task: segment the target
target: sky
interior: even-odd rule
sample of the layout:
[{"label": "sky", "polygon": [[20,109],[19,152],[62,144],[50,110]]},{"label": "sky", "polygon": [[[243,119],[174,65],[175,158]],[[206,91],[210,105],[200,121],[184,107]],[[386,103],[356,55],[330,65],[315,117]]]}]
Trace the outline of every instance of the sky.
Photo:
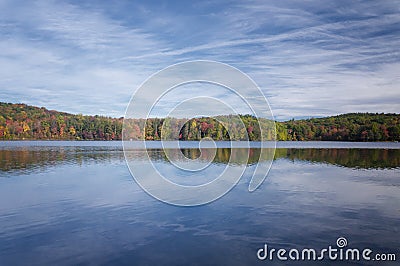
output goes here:
[{"label": "sky", "polygon": [[400,112],[400,1],[239,1],[17,1],[0,1],[0,102],[24,103],[66,112],[118,117],[123,116],[132,95],[149,76],[170,65],[190,60],[212,60],[232,65],[251,77],[267,97],[276,120],[334,115],[351,112]]}]

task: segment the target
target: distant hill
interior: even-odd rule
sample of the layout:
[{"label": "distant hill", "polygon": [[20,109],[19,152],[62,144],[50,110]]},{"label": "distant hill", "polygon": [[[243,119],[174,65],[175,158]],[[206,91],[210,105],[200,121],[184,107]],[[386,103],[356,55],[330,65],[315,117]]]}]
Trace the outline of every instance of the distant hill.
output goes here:
[{"label": "distant hill", "polygon": [[[122,136],[122,130],[123,118],[117,118],[97,116],[76,115],[23,104],[0,103],[0,140],[19,140],[23,139],[52,140],[120,140]],[[297,120],[291,120],[283,122],[276,122],[277,140],[293,140],[297,141],[310,140],[353,141],[400,141],[400,114],[366,113],[350,113],[323,118],[316,118]],[[170,139],[191,140],[198,140],[204,137],[210,137],[217,140],[226,140],[230,138],[236,140],[245,139],[247,134],[252,141],[261,139],[257,118],[249,115],[239,116],[246,129],[240,130],[237,121],[233,122],[230,128],[231,136],[229,136],[227,131],[218,121],[231,121],[231,116],[221,116],[217,119],[208,117],[191,119],[188,123],[181,119],[166,119],[154,118],[146,120],[142,119],[131,119],[127,125],[131,127],[128,138],[135,139],[160,140],[161,133],[169,135]],[[264,138],[271,138],[271,132],[265,132]],[[271,123],[265,119],[260,119],[260,123]],[[160,131],[164,124],[164,132]]]},{"label": "distant hill", "polygon": [[280,129],[277,130],[278,138],[284,140],[303,140],[358,141],[400,141],[400,114],[369,113],[349,113],[340,115],[323,118],[316,118],[300,120],[292,120],[276,124]]},{"label": "distant hill", "polygon": [[43,107],[40,108],[23,104],[0,103],[0,139],[7,140],[33,139],[44,140],[50,139],[59,140],[114,140],[121,139],[122,123],[123,119],[99,116],[87,116],[79,114],[77,115],[47,109]]}]

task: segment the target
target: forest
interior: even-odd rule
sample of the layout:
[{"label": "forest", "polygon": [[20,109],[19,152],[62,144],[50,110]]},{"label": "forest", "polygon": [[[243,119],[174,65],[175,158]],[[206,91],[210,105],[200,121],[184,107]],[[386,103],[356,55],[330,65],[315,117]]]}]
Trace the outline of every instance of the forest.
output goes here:
[{"label": "forest", "polygon": [[126,119],[124,133],[123,128],[124,119],[101,116],[76,115],[23,104],[0,103],[0,140],[121,140],[123,135],[126,139],[139,140],[143,139],[148,140],[199,140],[206,137],[216,140],[246,140],[255,141],[276,139],[280,141],[306,141],[310,140],[343,141],[400,141],[400,114],[368,113],[352,113],[322,118],[315,118],[275,122],[276,127],[273,126],[273,122],[263,118],[259,119],[250,115],[240,115],[239,117],[228,115],[213,117],[202,117],[190,119],[164,118],[134,119]]}]

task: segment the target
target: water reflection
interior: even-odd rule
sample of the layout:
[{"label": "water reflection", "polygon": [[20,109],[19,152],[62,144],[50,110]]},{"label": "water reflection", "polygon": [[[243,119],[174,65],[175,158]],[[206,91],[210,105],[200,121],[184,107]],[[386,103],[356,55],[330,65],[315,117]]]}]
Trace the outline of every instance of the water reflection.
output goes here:
[{"label": "water reflection", "polygon": [[293,161],[298,160],[302,160],[310,162],[326,163],[350,168],[373,169],[385,169],[398,168],[400,165],[400,150],[396,149],[341,149],[332,148],[328,149],[276,149],[275,159],[286,158]]},{"label": "water reflection", "polygon": [[107,161],[111,162],[117,160],[125,160],[122,152],[119,148],[107,147],[19,147],[17,148],[4,148],[0,150],[0,171],[11,173],[14,172],[19,172],[28,173],[35,170],[45,170],[50,167],[67,164],[76,164],[80,165],[90,163],[101,163]]},{"label": "water reflection", "polygon": [[[120,147],[20,147],[16,148],[4,148],[0,150],[0,171],[11,173],[12,172],[28,172],[37,169],[44,170],[50,167],[62,164],[76,164],[80,165],[84,164],[110,162],[116,161],[120,162],[124,160],[124,156]],[[274,160],[281,159],[287,159],[293,161],[298,160],[315,163],[325,163],[349,168],[372,169],[388,169],[400,167],[400,149],[338,149],[334,148],[326,149],[306,149],[278,148],[275,152]],[[242,148],[218,148],[214,159],[214,163],[227,164],[232,155],[231,163],[239,165],[245,164],[252,165],[260,161],[268,160],[268,158],[260,158],[260,149],[252,148],[249,150]],[[187,158],[192,159],[199,159],[201,153],[199,149],[191,149],[183,149],[169,150],[169,156],[173,158],[177,157],[182,154]],[[150,157],[154,161],[169,161],[162,149],[151,149],[147,151]],[[145,159],[147,155],[144,150],[132,150],[129,154],[130,159],[141,160]],[[203,149],[203,152],[215,153],[211,149]]]},{"label": "water reflection", "polygon": [[[400,209],[399,150],[349,149],[277,149],[273,168],[264,184],[252,194],[248,192],[249,175],[245,174],[238,184],[222,198],[210,204],[194,208],[181,208],[164,204],[146,194],[131,178],[120,147],[13,147],[0,149],[0,176],[13,178],[0,178],[0,265],[243,265],[282,265],[280,261],[257,261],[256,251],[266,243],[273,248],[325,248],[329,245],[334,245],[339,236],[345,236],[353,248],[370,248],[376,252],[399,253]],[[245,149],[218,149],[215,161],[208,170],[215,172],[224,168],[230,155],[237,164],[249,163],[249,169],[254,168],[260,154],[258,149],[251,149],[249,161],[242,161],[248,156]],[[148,152],[158,168],[164,169],[169,166],[162,150],[152,149]],[[147,155],[143,150],[133,150],[130,154],[140,165]],[[198,158],[198,149],[173,150],[190,158]],[[178,179],[190,179],[190,175],[179,176],[179,172],[174,169],[170,172]],[[357,168],[394,168],[390,170],[353,170]],[[332,167],[326,164],[340,165],[345,167]],[[198,174],[195,178],[207,178]],[[295,261],[295,265],[306,263]]]}]

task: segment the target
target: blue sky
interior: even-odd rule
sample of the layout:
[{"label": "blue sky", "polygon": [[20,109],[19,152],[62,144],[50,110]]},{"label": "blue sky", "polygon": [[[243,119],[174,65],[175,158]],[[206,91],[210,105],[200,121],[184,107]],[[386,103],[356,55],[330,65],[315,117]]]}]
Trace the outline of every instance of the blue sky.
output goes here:
[{"label": "blue sky", "polygon": [[141,1],[0,1],[0,101],[25,103],[73,113],[122,116],[133,92],[151,74],[174,63],[197,59],[214,60],[230,64],[248,74],[260,87],[267,96],[275,116],[279,120],[294,118],[323,116],[351,112],[400,112],[400,1]]}]

